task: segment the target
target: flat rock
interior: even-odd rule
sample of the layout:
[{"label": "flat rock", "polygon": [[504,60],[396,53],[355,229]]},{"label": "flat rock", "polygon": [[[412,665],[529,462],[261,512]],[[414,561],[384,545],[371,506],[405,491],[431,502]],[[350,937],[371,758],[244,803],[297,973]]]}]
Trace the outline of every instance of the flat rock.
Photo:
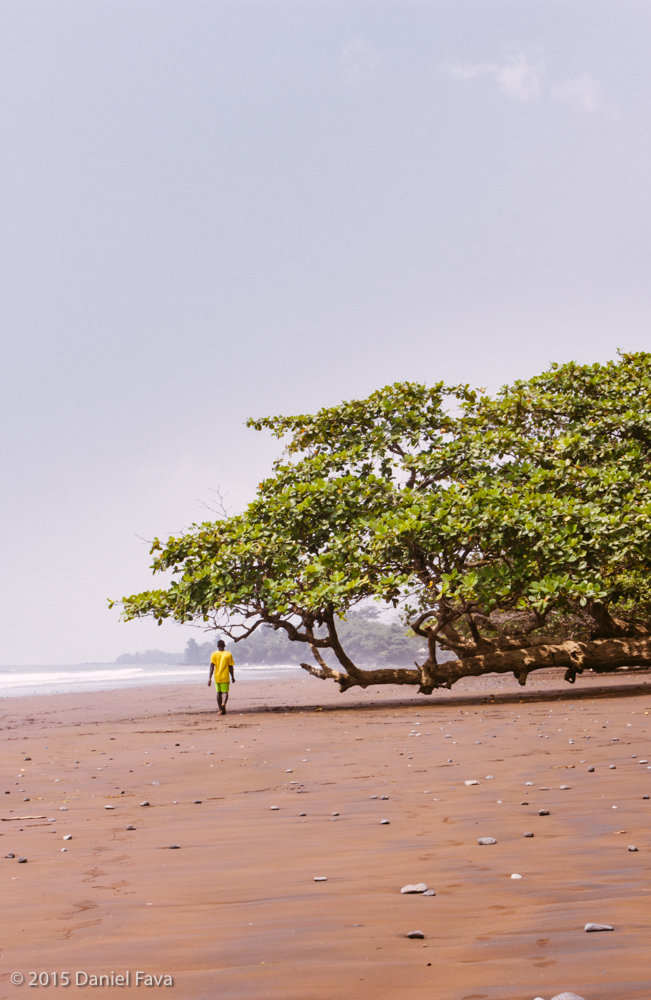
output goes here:
[{"label": "flat rock", "polygon": [[4,858],[11,859],[15,858],[15,855],[12,853],[10,853],[4,856],[6,857]]},{"label": "flat rock", "polygon": [[114,810],[116,806],[108,804],[103,807],[107,810]]},{"label": "flat rock", "polygon": [[314,877],[314,881],[317,882],[323,882],[327,881],[327,877]]},{"label": "flat rock", "polygon": [[534,837],[534,833],[532,832],[525,832],[522,836],[526,838],[530,838]]},{"label": "flat rock", "polygon": [[126,826],[126,830],[128,831],[132,831],[136,830],[136,829],[135,825],[131,825],[131,824]]},{"label": "flat rock", "polygon": [[422,894],[422,895],[427,896],[435,896],[436,894],[435,890],[431,889],[426,889]]},{"label": "flat rock", "polygon": [[628,851],[631,852],[637,852],[638,850],[638,848],[634,845],[629,845],[628,847]]},{"label": "flat rock", "polygon": [[176,844],[174,844],[169,846],[169,849],[180,849],[180,845]]},{"label": "flat rock", "polygon": [[141,808],[142,807],[148,807],[150,806],[150,802],[146,800],[140,803]]},{"label": "flat rock", "polygon": [[584,998],[574,993],[570,992],[564,992],[559,994],[552,998],[552,1000],[584,1000]]},{"label": "flat rock", "polygon": [[482,837],[478,839],[477,843],[483,846],[496,844],[496,839],[491,837]]},{"label": "flat rock", "polygon": [[423,932],[419,930],[415,930],[407,933],[406,937],[410,939],[424,939],[425,936]]},{"label": "flat rock", "polygon": [[27,858],[25,857],[21,857],[17,859],[17,862],[22,864],[23,863],[27,863]]},{"label": "flat rock", "polygon": [[470,779],[472,780],[467,780],[463,783],[467,786],[477,785],[481,782],[475,779]]},{"label": "flat rock", "polygon": [[546,816],[550,814],[548,809],[542,809],[538,811],[538,815],[541,816]]},{"label": "flat rock", "polygon": [[387,819],[382,819],[380,825],[389,825],[390,821]]},{"label": "flat rock", "polygon": [[588,922],[583,929],[587,932],[608,931],[613,931],[614,927],[610,925]]},{"label": "flat rock", "polygon": [[416,884],[409,884],[404,886],[400,890],[402,894],[415,894],[427,892],[428,888],[427,884],[423,883],[418,883]]}]

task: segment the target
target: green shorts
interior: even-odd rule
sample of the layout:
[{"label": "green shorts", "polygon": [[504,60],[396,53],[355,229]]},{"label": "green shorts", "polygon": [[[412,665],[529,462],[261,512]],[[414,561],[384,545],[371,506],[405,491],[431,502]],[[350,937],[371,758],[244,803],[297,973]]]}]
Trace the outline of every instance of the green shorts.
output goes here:
[{"label": "green shorts", "polygon": [[228,693],[230,685],[230,682],[218,683],[216,682],[215,684],[217,692],[224,693]]}]

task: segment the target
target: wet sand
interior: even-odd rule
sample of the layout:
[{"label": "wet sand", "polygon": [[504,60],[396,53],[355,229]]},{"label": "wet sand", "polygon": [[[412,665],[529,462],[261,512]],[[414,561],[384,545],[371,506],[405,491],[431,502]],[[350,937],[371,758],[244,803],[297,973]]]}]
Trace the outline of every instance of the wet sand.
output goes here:
[{"label": "wet sand", "polygon": [[[136,989],[135,972],[174,976],[174,986],[160,989],[179,998],[322,1000],[432,997],[441,1000],[532,1000],[570,989],[589,1000],[631,1000],[651,996],[647,955],[651,913],[650,857],[651,777],[651,678],[647,674],[608,678],[580,677],[572,688],[550,670],[520,688],[511,679],[489,678],[426,698],[398,688],[338,694],[335,687],[301,676],[265,682],[240,681],[233,686],[227,718],[214,714],[214,697],[204,685],[9,699],[0,707],[2,936],[0,998],[18,997],[28,989],[30,971],[102,974],[131,972],[131,987],[98,987],[101,996],[118,997]],[[401,885],[425,881],[436,896],[400,895]],[[614,932],[584,933],[588,921],[615,925]],[[9,981],[14,970],[27,976],[20,988]],[[493,846],[478,846],[478,837],[495,837]],[[405,937],[413,929],[425,933],[422,940]]]}]

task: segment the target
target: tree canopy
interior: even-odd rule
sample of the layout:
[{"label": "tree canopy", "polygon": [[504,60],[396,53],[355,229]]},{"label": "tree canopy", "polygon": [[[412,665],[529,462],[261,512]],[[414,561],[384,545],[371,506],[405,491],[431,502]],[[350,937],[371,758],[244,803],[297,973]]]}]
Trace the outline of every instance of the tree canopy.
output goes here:
[{"label": "tree canopy", "polygon": [[[237,641],[263,626],[284,631],[289,639],[310,648],[313,661],[300,664],[317,677],[335,679],[342,689],[378,683],[416,684],[424,694],[469,674],[512,671],[523,684],[532,669],[563,665],[569,682],[586,667],[601,670],[651,662],[651,587],[651,353],[624,354],[604,365],[555,364],[539,376],[503,387],[494,397],[467,385],[396,383],[356,400],[305,415],[256,419],[248,424],[282,439],[286,449],[244,513],[192,526],[185,534],[152,543],[153,571],[173,571],[170,586],[123,598],[123,616],[203,622]],[[412,668],[361,669],[344,645],[339,625],[348,612],[369,599],[399,610],[412,632],[426,642],[427,654]],[[325,662],[324,649],[333,651],[338,669]],[[442,662],[441,649],[455,656]]]}]

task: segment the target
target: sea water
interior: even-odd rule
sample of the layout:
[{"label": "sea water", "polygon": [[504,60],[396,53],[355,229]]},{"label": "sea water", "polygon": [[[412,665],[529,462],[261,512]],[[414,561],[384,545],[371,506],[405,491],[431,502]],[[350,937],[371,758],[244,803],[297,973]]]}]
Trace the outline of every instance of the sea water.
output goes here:
[{"label": "sea water", "polygon": [[[85,663],[69,665],[0,666],[0,697],[13,697],[39,694],[44,695],[71,692],[100,691],[165,684],[198,684],[207,681],[209,666],[156,664],[136,665],[127,664]],[[236,665],[236,678],[243,680],[254,680],[272,676],[286,676],[303,674],[301,668],[294,665]]]}]

